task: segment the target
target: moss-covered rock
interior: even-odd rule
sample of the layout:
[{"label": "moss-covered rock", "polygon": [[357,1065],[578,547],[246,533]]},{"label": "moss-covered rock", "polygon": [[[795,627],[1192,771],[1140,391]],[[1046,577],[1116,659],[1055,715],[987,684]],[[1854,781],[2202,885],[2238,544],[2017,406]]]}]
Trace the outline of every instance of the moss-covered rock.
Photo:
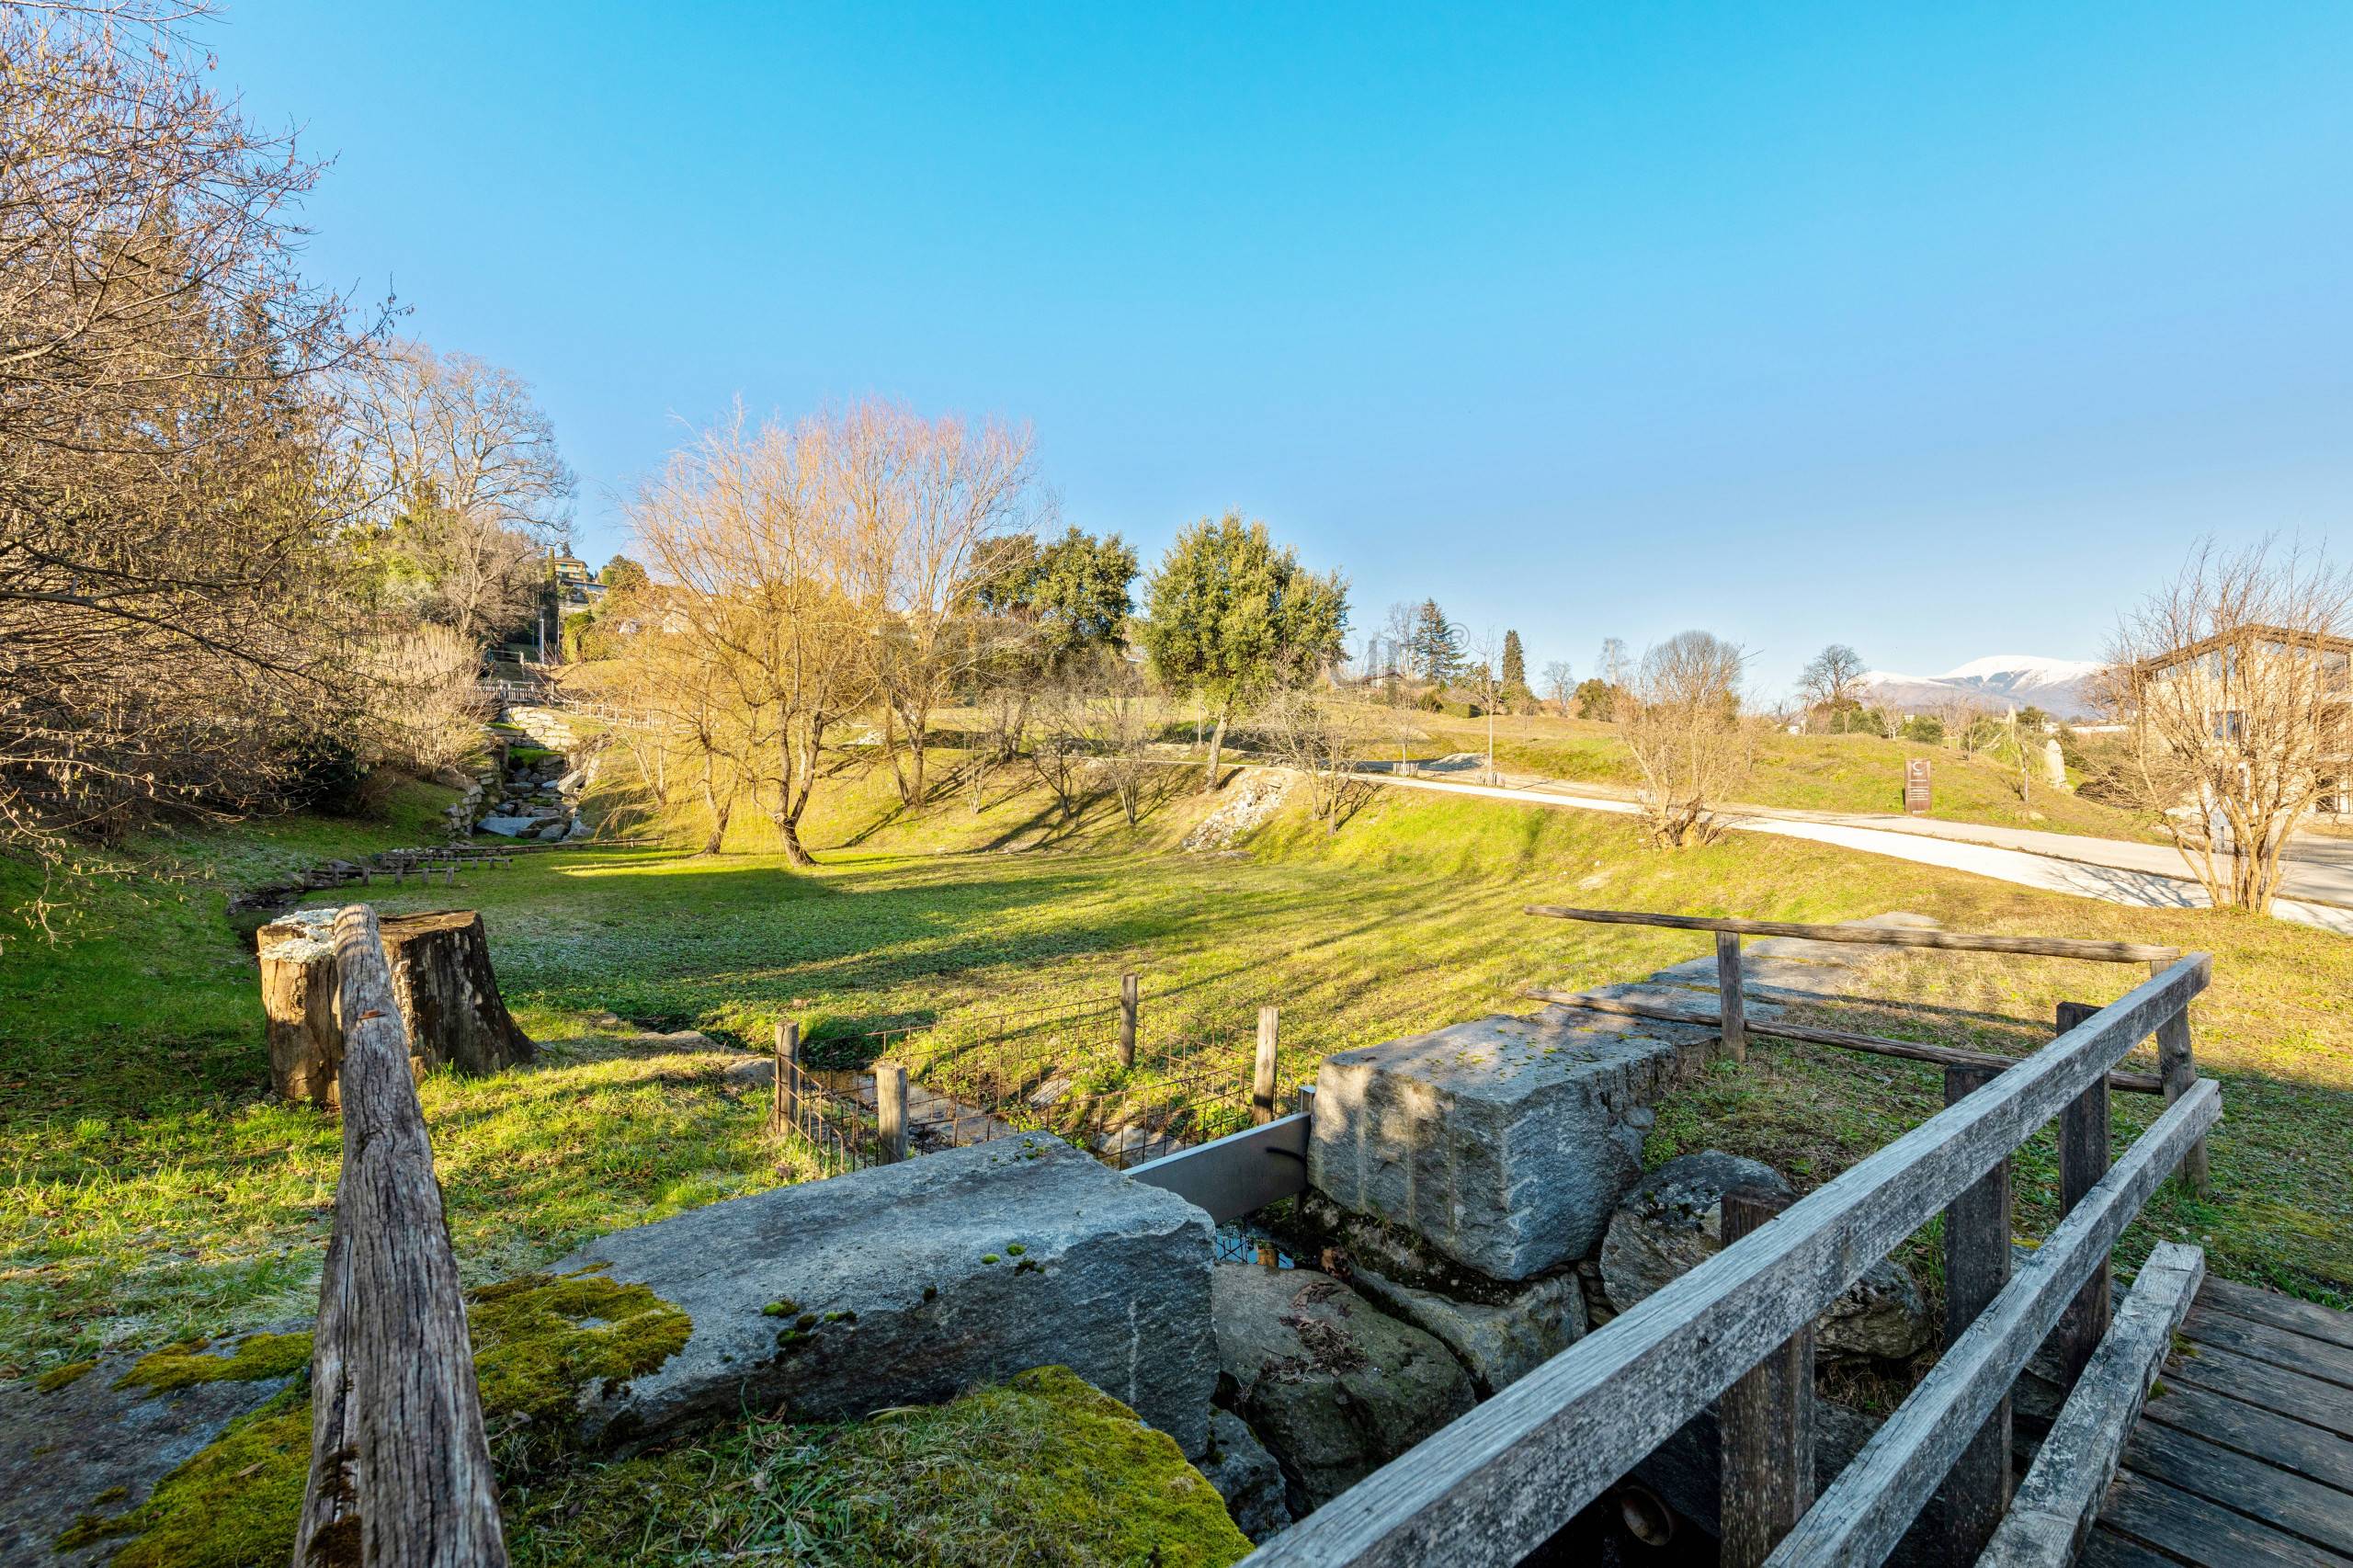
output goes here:
[{"label": "moss-covered rock", "polygon": [[707,1562],[712,1554],[761,1551],[816,1568],[1068,1568],[1150,1563],[1164,1568],[1223,1568],[1251,1550],[1213,1486],[1184,1459],[1175,1441],[1063,1369],[1046,1367],[940,1405],[888,1412],[862,1422],[829,1426],[756,1422],[704,1441],[557,1478],[508,1494],[509,1544],[517,1568],[577,1568],[623,1560],[644,1563]]},{"label": "moss-covered rock", "polygon": [[41,1393],[53,1392],[71,1386],[94,1369],[97,1363],[94,1359],[84,1359],[55,1367],[39,1375],[34,1381],[34,1385]]},{"label": "moss-covered rock", "polygon": [[306,1383],[286,1388],[262,1408],[232,1423],[216,1440],[163,1479],[147,1500],[128,1513],[108,1521],[90,1516],[59,1539],[60,1548],[76,1547],[105,1537],[131,1537],[111,1562],[114,1568],[236,1568],[282,1561],[289,1555],[307,1480],[313,1424]]},{"label": "moss-covered rock", "polygon": [[264,1333],[246,1335],[226,1355],[212,1353],[210,1341],[200,1339],[170,1345],[142,1358],[116,1382],[119,1388],[141,1387],[159,1392],[203,1381],[257,1381],[293,1375],[308,1369],[313,1348],[313,1335],[307,1333],[279,1335]]},{"label": "moss-covered rock", "polygon": [[483,1288],[472,1294],[468,1316],[485,1415],[491,1417],[527,1417],[529,1424],[545,1426],[571,1411],[584,1389],[620,1383],[655,1369],[685,1346],[693,1327],[690,1316],[642,1284],[622,1284],[590,1273],[563,1276],[531,1275]]}]

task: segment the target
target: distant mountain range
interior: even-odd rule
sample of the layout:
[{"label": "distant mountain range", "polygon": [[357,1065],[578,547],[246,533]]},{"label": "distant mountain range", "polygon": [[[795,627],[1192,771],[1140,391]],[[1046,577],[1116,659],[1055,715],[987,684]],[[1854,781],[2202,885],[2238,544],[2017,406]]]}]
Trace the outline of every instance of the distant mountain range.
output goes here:
[{"label": "distant mountain range", "polygon": [[2033,705],[2059,719],[2093,716],[2089,679],[2103,666],[2097,662],[2006,654],[1974,660],[1939,676],[1919,676],[1880,671],[1868,672],[1861,678],[1874,703],[1923,710],[1959,701],[1970,701],[1999,710]]}]

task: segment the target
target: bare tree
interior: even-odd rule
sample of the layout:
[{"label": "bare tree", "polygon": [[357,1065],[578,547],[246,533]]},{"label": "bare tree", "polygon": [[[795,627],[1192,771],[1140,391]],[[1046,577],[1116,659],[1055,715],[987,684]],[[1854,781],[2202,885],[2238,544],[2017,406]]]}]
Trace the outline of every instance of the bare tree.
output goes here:
[{"label": "bare tree", "polygon": [[1102,659],[1079,704],[1097,773],[1108,783],[1130,827],[1140,822],[1145,783],[1154,768],[1150,751],[1156,730],[1151,698],[1139,673],[1115,655]]},{"label": "bare tree", "polygon": [[1369,738],[1358,709],[1307,686],[1293,684],[1276,689],[1254,721],[1265,744],[1281,763],[1306,781],[1311,819],[1325,823],[1327,834],[1336,832],[1372,791],[1375,782],[1358,767]]},{"label": "bare tree", "polygon": [[868,589],[878,544],[860,531],[860,514],[833,489],[837,426],[823,418],[748,429],[740,412],[675,453],[662,476],[642,488],[631,506],[634,528],[654,576],[675,588],[673,611],[664,619],[682,655],[710,665],[743,732],[756,739],[750,785],[793,865],[814,864],[800,838],[799,827],[818,778],[828,733],[876,700],[876,603]]},{"label": "bare tree", "polygon": [[480,692],[478,651],[448,627],[424,625],[388,631],[361,651],[359,662],[366,701],[360,717],[370,760],[388,763],[418,778],[447,774],[479,753],[491,706]]},{"label": "bare tree", "polygon": [[1563,717],[1570,716],[1576,684],[1569,662],[1557,660],[1547,663],[1542,671],[1542,693]]},{"label": "bare tree", "polygon": [[520,377],[468,355],[438,353],[419,341],[391,343],[360,364],[349,401],[351,450],[393,586],[427,616],[479,645],[524,619],[538,591],[538,551],[564,534],[575,481],[557,450],[552,426]]},{"label": "bare tree", "polygon": [[2278,551],[2269,540],[2234,553],[2201,544],[2175,580],[2122,619],[2112,641],[2103,696],[2130,730],[2138,801],[2158,820],[2214,903],[2267,913],[2278,890],[2287,840],[2302,817],[2353,771],[2353,576],[2315,550]]},{"label": "bare tree", "polygon": [[1835,714],[1859,705],[1859,696],[1865,669],[1861,658],[1847,645],[1834,643],[1826,646],[1806,665],[1800,677],[1800,694],[1809,710]]},{"label": "bare tree", "polygon": [[1065,824],[1074,820],[1094,751],[1087,731],[1088,716],[1084,699],[1066,678],[1053,677],[1040,685],[1032,707],[1034,731],[1028,754],[1033,771],[1056,802],[1059,817]]},{"label": "bare tree", "polygon": [[354,650],[334,536],[348,506],[326,448],[334,372],[381,319],[355,329],[344,298],[309,287],[297,272],[294,208],[319,175],[289,138],[260,133],[209,85],[207,58],[178,31],[201,6],[0,7],[0,836],[53,849],[62,833],[116,825],[148,805],[234,809],[269,800],[286,786],[308,741],[341,722]]},{"label": "bare tree", "polygon": [[1030,497],[1032,439],[1028,430],[988,420],[973,426],[953,415],[928,421],[900,404],[871,401],[854,405],[831,423],[832,486],[850,513],[851,528],[867,551],[859,594],[878,606],[878,675],[884,703],[884,740],[902,801],[913,807],[924,801],[931,715],[986,662],[1009,627],[972,611],[972,592],[990,565],[983,546],[1018,522]]},{"label": "bare tree", "polygon": [[1753,737],[1741,714],[1741,681],[1746,660],[1745,652],[1704,631],[1685,631],[1648,650],[1623,684],[1618,701],[1618,722],[1642,777],[1639,801],[1645,827],[1654,843],[1666,847],[1712,841],[1722,830],[1712,808],[1746,777],[1753,758]]}]

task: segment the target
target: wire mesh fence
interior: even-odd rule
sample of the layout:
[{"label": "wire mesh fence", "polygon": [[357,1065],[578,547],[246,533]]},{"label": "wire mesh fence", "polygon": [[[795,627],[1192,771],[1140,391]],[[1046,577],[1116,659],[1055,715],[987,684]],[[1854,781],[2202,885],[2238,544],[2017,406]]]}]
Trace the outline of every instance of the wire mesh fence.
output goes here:
[{"label": "wire mesh fence", "polygon": [[1029,1132],[1051,1131],[1121,1170],[1235,1132],[1271,1114],[1274,1037],[1272,1010],[1262,1014],[1257,1039],[1195,1030],[1154,1040],[1140,1030],[1141,999],[1134,977],[1126,976],[1116,1002],[1002,1011],[938,1022],[897,1025],[852,1037],[871,1068],[823,1069],[801,1061],[794,1025],[779,1025],[773,1130],[794,1142],[828,1176],[893,1159]]}]

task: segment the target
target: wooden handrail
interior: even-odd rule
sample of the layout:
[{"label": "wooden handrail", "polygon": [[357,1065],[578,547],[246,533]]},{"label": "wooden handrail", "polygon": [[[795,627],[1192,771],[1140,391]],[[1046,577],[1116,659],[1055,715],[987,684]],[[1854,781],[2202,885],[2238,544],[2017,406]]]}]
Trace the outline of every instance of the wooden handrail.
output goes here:
[{"label": "wooden handrail", "polygon": [[1824,925],[1536,904],[1524,907],[1525,914],[1587,923],[1628,925],[1867,945],[1995,952],[2109,962],[2172,963],[2182,956],[2182,949],[2151,944],[1966,933],[1852,924]]},{"label": "wooden handrail", "polygon": [[344,1051],[340,1068],[343,1160],[313,1346],[313,1456],[292,1562],[418,1565],[422,1568],[501,1568],[507,1562],[458,1273],[410,1062],[409,1042],[371,907],[343,908],[334,925]]},{"label": "wooden handrail", "polygon": [[1838,1564],[1872,1568],[1883,1562],[2052,1328],[2078,1290],[2108,1256],[2116,1240],[2188,1149],[2221,1117],[2219,1085],[2207,1079],[2166,1109],[2019,1267],[2013,1278],[1767,1559],[1768,1568]]},{"label": "wooden handrail", "polygon": [[[1934,1063],[2006,1070],[2021,1060],[1992,1053],[1908,1041],[1821,1027],[1744,1018],[1745,1033],[1826,1045],[1868,1053]],[[1521,994],[1554,1005],[1608,1014],[1712,1028],[1721,1027],[1718,1014],[1559,991],[1534,985],[1523,987]],[[2115,1071],[2107,1075],[2109,1086],[2120,1091],[2151,1094],[2165,1093],[2164,1080],[2156,1074]]]},{"label": "wooden handrail", "polygon": [[[1750,1369],[1814,1319],[1862,1273],[2069,1105],[2210,983],[2211,959],[2191,953],[1927,1122],[1862,1161],[1752,1234],[1726,1247],[1263,1546],[1247,1561],[1258,1568],[1447,1562],[1485,1568],[1518,1562]],[[2136,1164],[2119,1162],[2118,1185],[2138,1195],[2099,1210],[2079,1205],[2086,1229],[2137,1205],[2147,1169],[2164,1170],[2163,1151],[2154,1147]],[[2211,1085],[2184,1095],[2160,1125],[2191,1127],[2212,1103]]]}]

